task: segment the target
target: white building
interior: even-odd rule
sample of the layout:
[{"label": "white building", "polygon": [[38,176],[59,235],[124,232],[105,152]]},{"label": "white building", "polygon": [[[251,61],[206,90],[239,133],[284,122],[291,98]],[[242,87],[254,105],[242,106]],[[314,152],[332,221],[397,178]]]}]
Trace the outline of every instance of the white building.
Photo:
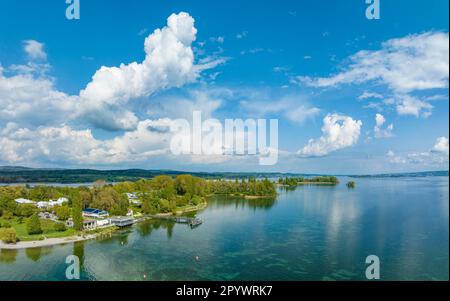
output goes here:
[{"label": "white building", "polygon": [[104,219],[102,220],[98,220],[96,221],[96,225],[97,227],[101,227],[106,226],[110,224],[110,219]]},{"label": "white building", "polygon": [[19,198],[15,200],[16,203],[21,204],[37,204],[33,201],[28,199],[21,198]]},{"label": "white building", "polygon": [[52,200],[48,201],[42,201],[37,203],[38,208],[42,209],[43,208],[49,208],[54,206],[57,205],[61,206],[62,205],[67,202],[68,202],[68,199],[64,197],[61,197],[56,200],[57,201]]},{"label": "white building", "polygon": [[37,207],[41,209],[43,209],[49,207],[49,202],[43,201],[41,201],[37,203]]}]

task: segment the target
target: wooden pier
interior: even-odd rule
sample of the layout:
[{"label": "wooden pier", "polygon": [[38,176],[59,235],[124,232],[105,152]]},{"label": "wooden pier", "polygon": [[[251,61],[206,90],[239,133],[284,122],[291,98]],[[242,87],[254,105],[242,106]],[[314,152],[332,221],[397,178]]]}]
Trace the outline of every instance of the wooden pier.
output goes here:
[{"label": "wooden pier", "polygon": [[181,217],[171,216],[151,215],[146,216],[148,217],[158,219],[170,220],[175,222],[178,223],[187,224],[192,228],[196,227],[203,223],[203,222],[200,218],[194,217]]},{"label": "wooden pier", "polygon": [[111,225],[113,225],[119,227],[124,227],[129,226],[135,223],[135,219],[133,217],[123,216],[119,216],[115,217],[112,217],[110,220]]}]

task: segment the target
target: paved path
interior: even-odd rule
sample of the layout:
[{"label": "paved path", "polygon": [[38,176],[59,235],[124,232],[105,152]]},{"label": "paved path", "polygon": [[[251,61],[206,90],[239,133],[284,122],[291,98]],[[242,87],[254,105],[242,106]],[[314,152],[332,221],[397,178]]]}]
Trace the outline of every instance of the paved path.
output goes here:
[{"label": "paved path", "polygon": [[43,240],[35,241],[22,241],[15,244],[6,244],[0,241],[0,249],[20,249],[40,247],[57,245],[87,240],[92,239],[96,237],[96,235],[85,235],[84,237],[80,236],[67,237],[59,238],[48,238]]}]

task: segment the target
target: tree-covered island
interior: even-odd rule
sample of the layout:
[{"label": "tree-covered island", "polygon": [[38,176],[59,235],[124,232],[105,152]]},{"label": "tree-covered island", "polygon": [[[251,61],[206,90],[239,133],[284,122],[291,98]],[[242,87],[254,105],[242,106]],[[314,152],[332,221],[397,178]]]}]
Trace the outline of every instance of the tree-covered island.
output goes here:
[{"label": "tree-covered island", "polygon": [[333,176],[318,176],[310,178],[302,177],[282,177],[278,179],[278,185],[281,186],[295,187],[299,185],[335,185],[339,184],[339,181],[337,177]]}]

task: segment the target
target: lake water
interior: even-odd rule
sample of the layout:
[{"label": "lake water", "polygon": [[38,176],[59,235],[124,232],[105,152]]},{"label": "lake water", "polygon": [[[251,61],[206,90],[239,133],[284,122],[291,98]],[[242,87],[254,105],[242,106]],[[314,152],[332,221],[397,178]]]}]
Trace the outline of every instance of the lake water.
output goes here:
[{"label": "lake water", "polygon": [[340,178],[342,184],[335,187],[325,186],[304,186],[292,191],[280,190],[277,200],[247,200],[227,198],[217,198],[210,200],[208,208],[197,214],[205,223],[191,230],[187,225],[158,221],[148,221],[120,231],[105,239],[67,245],[15,251],[2,250],[0,254],[0,280],[65,280],[65,258],[74,253],[82,259],[81,279],[97,280],[365,280],[365,260],[368,255],[376,255],[380,258],[381,280],[449,280],[449,177],[426,177],[422,178],[398,178],[356,179],[356,188],[352,190],[346,188],[345,183],[348,179]]}]

